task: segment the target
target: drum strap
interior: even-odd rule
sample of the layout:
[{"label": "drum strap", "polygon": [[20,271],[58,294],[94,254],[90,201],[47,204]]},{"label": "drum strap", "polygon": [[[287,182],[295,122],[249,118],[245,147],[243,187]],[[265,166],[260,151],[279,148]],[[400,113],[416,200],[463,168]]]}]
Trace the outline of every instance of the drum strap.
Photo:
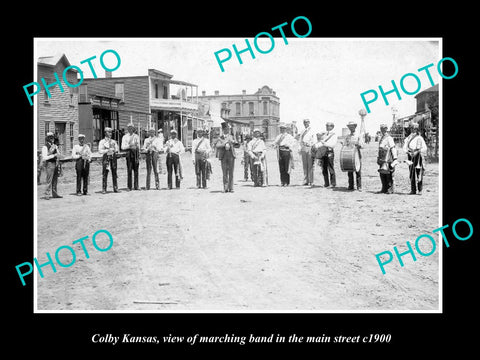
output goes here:
[{"label": "drum strap", "polygon": [[332,136],[333,138],[334,133],[330,134],[324,141],[323,139],[324,142],[328,141]]}]

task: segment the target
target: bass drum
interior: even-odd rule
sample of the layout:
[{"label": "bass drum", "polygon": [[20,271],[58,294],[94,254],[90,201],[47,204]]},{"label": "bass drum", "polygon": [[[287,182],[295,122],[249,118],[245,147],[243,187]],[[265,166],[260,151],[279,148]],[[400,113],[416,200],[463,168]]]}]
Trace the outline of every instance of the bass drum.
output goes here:
[{"label": "bass drum", "polygon": [[361,167],[360,154],[357,147],[343,146],[340,152],[340,164],[341,170],[345,172],[352,171],[360,171]]}]

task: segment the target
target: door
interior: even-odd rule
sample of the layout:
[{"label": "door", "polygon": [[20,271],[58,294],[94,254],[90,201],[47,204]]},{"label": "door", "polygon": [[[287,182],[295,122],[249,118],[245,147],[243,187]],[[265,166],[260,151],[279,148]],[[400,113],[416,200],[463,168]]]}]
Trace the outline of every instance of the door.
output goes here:
[{"label": "door", "polygon": [[66,123],[64,122],[58,123],[60,122],[55,122],[55,143],[56,141],[59,148],[60,153],[65,155],[66,151],[66,131],[65,133],[66,127]]}]

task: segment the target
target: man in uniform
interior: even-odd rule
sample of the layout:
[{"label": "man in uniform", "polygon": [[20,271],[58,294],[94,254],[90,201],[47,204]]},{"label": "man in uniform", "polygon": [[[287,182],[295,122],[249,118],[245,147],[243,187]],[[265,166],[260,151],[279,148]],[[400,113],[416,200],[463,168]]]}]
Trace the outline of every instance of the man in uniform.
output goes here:
[{"label": "man in uniform", "polygon": [[287,127],[282,123],[279,127],[280,133],[276,138],[274,142],[274,146],[277,147],[277,151],[279,167],[280,174],[281,186],[288,186],[290,183],[290,164],[293,150],[294,140],[293,136],[287,133]]},{"label": "man in uniform", "polygon": [[117,142],[111,138],[112,134],[112,130],[109,126],[104,129],[105,133],[105,137],[99,143],[98,152],[103,155],[102,160],[102,194],[106,193],[107,184],[107,180],[109,169],[111,170],[113,186],[114,192],[118,193],[117,178],[117,163],[116,154],[118,153],[119,149]]},{"label": "man in uniform", "polygon": [[[165,165],[165,156],[163,152],[163,151],[158,153],[158,163],[159,167],[158,169],[159,173],[164,174],[166,174]],[[165,141],[163,133],[163,130],[160,128],[157,132],[158,143],[161,144],[162,150],[165,142]]]},{"label": "man in uniform", "polygon": [[255,129],[253,135],[254,133],[254,138],[249,144],[249,155],[252,160],[253,164],[253,171],[252,175],[254,186],[266,186],[265,172],[266,168],[266,147],[264,141],[261,137],[261,132],[259,129]]},{"label": "man in uniform", "polygon": [[326,122],[326,131],[323,135],[320,141],[320,144],[325,147],[325,152],[321,158],[322,170],[322,174],[324,178],[324,186],[327,187],[331,186],[334,187],[336,186],[336,177],[334,167],[334,148],[337,143],[338,138],[334,131],[333,132],[334,124],[331,122]]},{"label": "man in uniform", "polygon": [[185,149],[182,142],[177,138],[177,131],[173,129],[170,132],[170,139],[165,143],[164,148],[166,154],[167,179],[168,189],[172,189],[172,175],[175,171],[175,185],[177,189],[180,188],[180,182],[181,178],[180,169],[180,155],[185,152]]},{"label": "man in uniform", "polygon": [[46,174],[46,184],[44,194],[44,199],[49,200],[51,193],[53,198],[63,198],[57,192],[57,184],[59,173],[57,165],[57,158],[59,155],[58,147],[54,143],[54,135],[51,131],[46,134],[46,140],[45,144],[42,148],[42,160],[45,164]]},{"label": "man in uniform", "polygon": [[126,151],[127,177],[127,186],[129,190],[132,190],[132,170],[134,175],[133,185],[135,190],[139,190],[138,178],[139,162],[139,158],[140,140],[139,135],[134,133],[135,127],[132,122],[128,124],[127,129],[128,133],[123,136],[122,141],[121,149]]},{"label": "man in uniform", "polygon": [[387,131],[388,127],[385,123],[380,125],[381,136],[379,140],[379,149],[378,154],[377,163],[380,167],[379,169],[380,177],[382,184],[382,189],[378,192],[383,193],[392,194],[394,191],[394,185],[393,174],[395,170],[395,166],[398,164],[397,157],[397,153],[394,141]]},{"label": "man in uniform", "polygon": [[[356,180],[357,190],[361,191],[362,187],[361,178],[361,153],[360,149],[364,147],[364,141],[363,137],[358,135],[356,131],[357,124],[355,122],[351,121],[347,124],[347,128],[350,130],[350,134],[347,135],[345,139],[345,146],[355,146],[359,152],[360,166],[360,171],[347,171],[348,177],[348,190],[354,190],[354,183]],[[354,172],[355,174],[355,181],[354,178]]]},{"label": "man in uniform", "polygon": [[420,196],[422,192],[423,174],[425,169],[423,157],[426,153],[427,149],[427,146],[423,138],[420,134],[419,129],[419,123],[412,122],[410,126],[411,127],[411,131],[410,135],[406,138],[404,144],[403,149],[407,154],[408,159],[411,163],[409,165],[410,174],[411,190],[410,194],[417,194],[417,184],[418,186],[418,193]]},{"label": "man in uniform", "polygon": [[87,195],[88,190],[89,167],[91,160],[91,151],[89,145],[84,143],[85,139],[85,135],[79,134],[78,136],[79,144],[75,144],[72,149],[72,158],[76,160],[76,166],[75,164],[76,174],[76,191],[77,195],[81,195],[81,184],[83,179],[83,195]]},{"label": "man in uniform", "polygon": [[197,129],[197,138],[192,141],[192,161],[194,166],[196,177],[197,188],[202,188],[206,189],[207,185],[207,160],[211,152],[210,143],[208,137],[204,136],[205,131],[202,129]]},{"label": "man in uniform", "polygon": [[243,144],[243,156],[244,174],[244,178],[245,182],[248,181],[248,174],[250,171],[250,178],[252,178],[252,163],[248,153],[248,145],[252,138],[250,134],[247,134],[244,139]]},{"label": "man in uniform", "polygon": [[150,179],[152,168],[154,173],[155,179],[155,185],[157,190],[159,190],[159,181],[158,162],[159,152],[163,151],[163,143],[155,134],[155,128],[151,127],[148,132],[149,136],[144,140],[144,144],[143,149],[146,153],[146,165],[147,169],[146,180],[146,190],[150,190]]},{"label": "man in uniform", "polygon": [[311,147],[315,144],[316,140],[316,136],[313,130],[310,126],[310,120],[306,118],[303,122],[305,128],[301,134],[299,139],[300,145],[300,152],[302,160],[304,176],[304,181],[303,185],[313,185],[313,160],[311,154]]},{"label": "man in uniform", "polygon": [[233,187],[233,180],[235,159],[236,155],[235,153],[234,146],[237,144],[234,137],[230,133],[230,126],[225,123],[222,124],[223,130],[223,134],[219,138],[216,143],[216,148],[218,152],[218,157],[220,161],[223,175],[223,192],[234,192]]}]

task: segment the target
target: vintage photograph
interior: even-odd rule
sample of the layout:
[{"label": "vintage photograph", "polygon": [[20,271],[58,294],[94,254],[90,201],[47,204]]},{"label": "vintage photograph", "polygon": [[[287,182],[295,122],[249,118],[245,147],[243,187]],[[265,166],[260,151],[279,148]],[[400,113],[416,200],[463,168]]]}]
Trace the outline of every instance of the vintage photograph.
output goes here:
[{"label": "vintage photograph", "polygon": [[[442,38],[317,38],[288,36],[288,41],[274,34],[256,39],[234,38],[34,38],[34,83],[25,84],[25,105],[34,107],[36,177],[34,181],[35,209],[34,269],[23,281],[34,282],[34,312],[441,312],[442,239],[434,230],[441,227],[442,192],[441,95],[443,78],[439,64],[442,58]],[[428,240],[423,233],[435,238],[436,244]]]}]

